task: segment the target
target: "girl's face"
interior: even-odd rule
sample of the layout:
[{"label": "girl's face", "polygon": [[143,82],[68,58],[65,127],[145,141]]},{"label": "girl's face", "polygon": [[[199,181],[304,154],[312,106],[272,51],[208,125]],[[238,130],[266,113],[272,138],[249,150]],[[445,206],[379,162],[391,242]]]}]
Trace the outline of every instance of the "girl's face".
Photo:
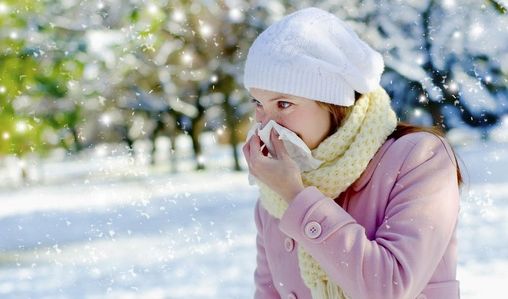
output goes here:
[{"label": "girl's face", "polygon": [[330,112],[320,105],[316,101],[301,97],[279,93],[262,89],[251,88],[250,92],[253,98],[252,100],[256,106],[256,121],[261,123],[261,128],[272,119],[282,126],[296,133],[306,144],[311,150],[315,148],[327,137],[330,130],[331,123]]}]

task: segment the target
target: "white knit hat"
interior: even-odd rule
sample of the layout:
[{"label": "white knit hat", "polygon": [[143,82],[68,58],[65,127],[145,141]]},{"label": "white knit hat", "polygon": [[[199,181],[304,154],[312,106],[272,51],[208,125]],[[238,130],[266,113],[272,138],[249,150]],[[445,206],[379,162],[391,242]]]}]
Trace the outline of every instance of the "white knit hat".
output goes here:
[{"label": "white knit hat", "polygon": [[361,40],[358,36],[347,24],[335,16],[323,10],[316,8],[307,8],[295,12],[281,19],[270,26],[258,36],[250,48],[247,57],[244,72],[244,85],[247,90],[253,87],[272,91],[294,95],[342,106],[350,106],[354,104],[354,91],[364,94],[378,88],[384,67],[382,55]]}]

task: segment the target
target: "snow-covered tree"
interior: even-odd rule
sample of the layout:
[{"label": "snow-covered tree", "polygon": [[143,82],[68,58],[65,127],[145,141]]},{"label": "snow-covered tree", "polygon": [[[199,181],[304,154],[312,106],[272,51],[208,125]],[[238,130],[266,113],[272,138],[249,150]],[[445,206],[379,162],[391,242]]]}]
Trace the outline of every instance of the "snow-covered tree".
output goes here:
[{"label": "snow-covered tree", "polygon": [[328,5],[328,9],[348,20],[356,30],[378,50],[384,54],[386,70],[382,83],[393,96],[394,104],[402,120],[416,121],[428,125],[432,124],[442,126],[445,130],[465,124],[474,127],[487,127],[496,123],[500,116],[508,111],[507,102],[508,98],[507,87],[508,66],[506,62],[508,57],[508,17],[502,4],[494,1],[456,1],[452,0],[438,1],[433,0],[421,1],[358,1],[350,0]]},{"label": "snow-covered tree", "polygon": [[[132,0],[126,2],[118,0],[88,1],[67,0],[63,6],[57,1],[30,4],[8,1],[0,6],[1,40],[0,89],[2,137],[3,141],[0,151],[13,153],[12,148],[28,150],[46,145],[62,145],[71,150],[101,142],[124,141],[130,146],[138,139],[154,140],[160,133],[169,136],[174,150],[176,135],[183,133],[191,137],[197,169],[204,168],[200,138],[201,133],[206,130],[215,131],[231,144],[236,169],[240,169],[237,145],[245,136],[245,129],[252,119],[246,92],[241,85],[242,69],[249,46],[262,30],[281,17],[297,9],[315,5],[336,14],[350,23],[359,34],[384,55],[386,67],[382,82],[393,98],[393,104],[402,120],[429,125],[439,125],[446,129],[463,126],[488,128],[507,112],[508,40],[506,36],[508,17],[504,2],[496,1],[453,0],[399,1],[350,0],[334,1],[261,1],[229,0],[216,1],[196,0],[154,1]],[[24,128],[30,128],[34,138],[27,138]]]}]

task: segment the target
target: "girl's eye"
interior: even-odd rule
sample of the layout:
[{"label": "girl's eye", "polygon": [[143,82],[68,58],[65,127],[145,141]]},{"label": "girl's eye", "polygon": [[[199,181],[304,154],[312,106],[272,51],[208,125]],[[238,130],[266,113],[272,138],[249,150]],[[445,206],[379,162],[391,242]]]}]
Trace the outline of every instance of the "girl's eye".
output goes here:
[{"label": "girl's eye", "polygon": [[261,107],[261,103],[257,100],[253,98],[252,97],[251,102],[255,105],[257,106],[255,107]]},{"label": "girl's eye", "polygon": [[284,109],[288,108],[293,104],[285,101],[280,101],[279,100],[278,105],[280,109]]},{"label": "girl's eye", "polygon": [[[289,102],[283,101],[278,101],[277,104],[278,108],[281,109],[286,109],[292,106],[293,104]],[[253,98],[252,97],[251,101],[257,108],[261,108],[262,106],[261,102]]]}]

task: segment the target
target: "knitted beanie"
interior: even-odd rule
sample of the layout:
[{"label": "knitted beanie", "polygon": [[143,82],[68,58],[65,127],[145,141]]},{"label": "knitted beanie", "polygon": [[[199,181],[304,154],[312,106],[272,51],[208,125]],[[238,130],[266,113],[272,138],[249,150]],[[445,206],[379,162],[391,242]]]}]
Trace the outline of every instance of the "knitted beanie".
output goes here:
[{"label": "knitted beanie", "polygon": [[297,11],[281,19],[270,26],[258,36],[250,48],[246,60],[244,72],[244,86],[248,91],[251,87],[299,96],[319,101],[342,106],[350,106],[354,104],[354,91],[365,94],[378,88],[384,67],[382,55],[361,40],[358,36],[347,24],[335,16],[323,10],[311,7]]}]

